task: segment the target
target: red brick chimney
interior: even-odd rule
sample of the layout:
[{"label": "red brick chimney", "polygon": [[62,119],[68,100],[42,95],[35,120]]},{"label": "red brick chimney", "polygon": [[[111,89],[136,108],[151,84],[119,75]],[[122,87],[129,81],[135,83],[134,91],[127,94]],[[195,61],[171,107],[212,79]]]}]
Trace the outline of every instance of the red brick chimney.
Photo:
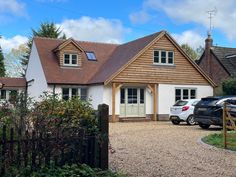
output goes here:
[{"label": "red brick chimney", "polygon": [[206,67],[206,72],[212,79],[211,64],[211,52],[210,52],[213,42],[213,38],[212,40],[211,35],[212,34],[208,33],[208,36],[206,40],[205,41],[205,58],[207,66]]}]

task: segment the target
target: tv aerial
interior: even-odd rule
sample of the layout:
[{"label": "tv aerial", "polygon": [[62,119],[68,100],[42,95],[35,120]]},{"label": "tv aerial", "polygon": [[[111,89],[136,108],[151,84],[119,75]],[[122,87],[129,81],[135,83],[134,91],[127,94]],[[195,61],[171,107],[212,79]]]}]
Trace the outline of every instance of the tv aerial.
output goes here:
[{"label": "tv aerial", "polygon": [[212,35],[211,34],[213,28],[212,21],[214,16],[216,15],[217,11],[216,6],[214,9],[207,11],[207,12],[209,16],[208,15],[209,21],[209,26],[208,35]]}]

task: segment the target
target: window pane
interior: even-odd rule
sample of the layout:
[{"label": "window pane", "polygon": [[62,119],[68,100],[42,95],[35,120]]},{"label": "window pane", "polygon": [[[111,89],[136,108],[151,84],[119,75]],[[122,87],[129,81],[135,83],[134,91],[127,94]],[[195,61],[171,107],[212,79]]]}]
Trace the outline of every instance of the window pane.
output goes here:
[{"label": "window pane", "polygon": [[191,89],[190,93],[191,99],[195,99],[196,97],[196,90],[195,89]]},{"label": "window pane", "polygon": [[125,103],[125,89],[123,87],[120,91],[120,103],[123,104]]},{"label": "window pane", "polygon": [[189,99],[189,94],[188,96],[189,90],[187,89],[183,89],[183,99]]},{"label": "window pane", "polygon": [[175,92],[175,101],[181,100],[181,89],[176,89]]},{"label": "window pane", "polygon": [[70,58],[69,54],[64,54],[64,64],[70,64]]},{"label": "window pane", "polygon": [[159,63],[159,51],[154,51],[154,63]]},{"label": "window pane", "polygon": [[71,92],[72,97],[74,97],[78,96],[78,88],[72,88],[71,90],[72,94]]},{"label": "window pane", "polygon": [[62,98],[65,100],[69,100],[69,88],[63,88],[62,91]]},{"label": "window pane", "polygon": [[173,52],[168,52],[168,62],[169,64],[173,64]]},{"label": "window pane", "polygon": [[144,104],[144,89],[140,89],[140,104]]},{"label": "window pane", "polygon": [[161,51],[161,63],[166,63],[166,52],[165,51]]},{"label": "window pane", "polygon": [[94,52],[86,52],[86,53],[88,60],[96,60],[96,58]]},{"label": "window pane", "polygon": [[128,91],[128,103],[131,104],[136,104],[137,102],[137,89],[135,89],[129,88]]},{"label": "window pane", "polygon": [[81,88],[80,91],[80,99],[86,101],[87,99],[87,88]]},{"label": "window pane", "polygon": [[11,90],[9,94],[9,101],[12,103],[16,101],[17,93],[17,91],[15,90]]},{"label": "window pane", "polygon": [[77,64],[77,55],[73,54],[72,57],[72,64]]},{"label": "window pane", "polygon": [[6,99],[6,90],[1,90],[1,99]]}]

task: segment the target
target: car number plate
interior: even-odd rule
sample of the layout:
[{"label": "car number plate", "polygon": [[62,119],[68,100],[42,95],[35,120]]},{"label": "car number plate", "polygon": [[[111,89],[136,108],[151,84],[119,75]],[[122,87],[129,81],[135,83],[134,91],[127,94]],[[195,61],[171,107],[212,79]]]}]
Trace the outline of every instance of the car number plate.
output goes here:
[{"label": "car number plate", "polygon": [[174,120],[178,119],[178,117],[174,116],[172,116],[171,119]]},{"label": "car number plate", "polygon": [[199,111],[206,111],[208,109],[206,108],[198,108]]}]

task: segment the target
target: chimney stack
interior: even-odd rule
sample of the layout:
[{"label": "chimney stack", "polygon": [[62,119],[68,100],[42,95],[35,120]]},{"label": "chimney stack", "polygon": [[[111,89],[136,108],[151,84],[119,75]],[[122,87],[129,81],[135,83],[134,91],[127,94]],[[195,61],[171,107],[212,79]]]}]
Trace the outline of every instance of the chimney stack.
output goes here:
[{"label": "chimney stack", "polygon": [[208,76],[209,75],[212,79],[211,64],[211,48],[213,44],[213,38],[212,40],[211,35],[212,34],[208,33],[208,36],[206,40],[205,41],[205,58],[207,66],[206,68]]}]

